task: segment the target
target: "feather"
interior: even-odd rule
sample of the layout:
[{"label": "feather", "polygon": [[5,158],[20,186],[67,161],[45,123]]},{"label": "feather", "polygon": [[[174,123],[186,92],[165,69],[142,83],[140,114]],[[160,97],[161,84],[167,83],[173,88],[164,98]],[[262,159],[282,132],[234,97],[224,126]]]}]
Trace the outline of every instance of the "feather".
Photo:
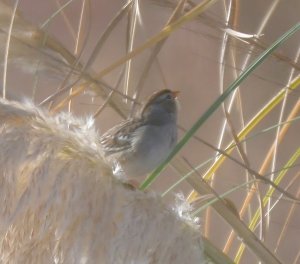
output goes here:
[{"label": "feather", "polygon": [[137,135],[136,131],[138,128],[142,128],[145,124],[146,123],[141,120],[129,119],[116,126],[109,130],[100,138],[100,142],[102,145],[104,151],[107,156],[123,151],[132,150],[134,143],[136,143],[135,139]]}]

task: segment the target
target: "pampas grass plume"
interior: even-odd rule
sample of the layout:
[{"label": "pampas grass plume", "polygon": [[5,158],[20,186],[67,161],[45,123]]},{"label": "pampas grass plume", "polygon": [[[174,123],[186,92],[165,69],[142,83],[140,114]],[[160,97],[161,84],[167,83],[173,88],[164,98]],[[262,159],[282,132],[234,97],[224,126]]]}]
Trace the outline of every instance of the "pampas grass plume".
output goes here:
[{"label": "pampas grass plume", "polygon": [[52,118],[45,112],[31,104],[0,100],[0,162],[1,166],[0,179],[0,215],[1,219],[0,224],[1,263],[106,263],[110,264],[131,263],[203,263],[200,235],[196,225],[191,224],[193,218],[179,216],[184,210],[181,205],[172,210],[162,203],[160,197],[152,193],[146,193],[129,188],[114,177],[110,168],[103,158],[101,148],[97,143],[97,133],[89,121],[79,120],[68,114],[60,114]]}]

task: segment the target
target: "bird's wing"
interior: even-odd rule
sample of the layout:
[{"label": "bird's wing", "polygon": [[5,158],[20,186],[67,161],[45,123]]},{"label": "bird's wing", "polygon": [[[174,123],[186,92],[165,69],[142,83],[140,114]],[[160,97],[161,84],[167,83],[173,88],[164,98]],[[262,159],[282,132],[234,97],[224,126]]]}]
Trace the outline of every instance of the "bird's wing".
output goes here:
[{"label": "bird's wing", "polygon": [[140,128],[144,126],[144,122],[140,120],[136,120],[130,119],[131,120],[127,120],[120,124],[112,128],[102,135],[100,139],[100,142],[106,155],[109,155],[128,150],[132,148],[134,143],[135,143],[136,132],[138,128]]}]

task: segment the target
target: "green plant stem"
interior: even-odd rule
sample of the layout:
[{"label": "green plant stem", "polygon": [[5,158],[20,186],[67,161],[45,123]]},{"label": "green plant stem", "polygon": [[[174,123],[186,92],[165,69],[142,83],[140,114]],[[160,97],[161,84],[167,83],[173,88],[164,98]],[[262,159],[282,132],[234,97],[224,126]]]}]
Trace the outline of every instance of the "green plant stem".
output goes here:
[{"label": "green plant stem", "polygon": [[174,149],[164,161],[147,177],[145,181],[141,184],[140,189],[144,190],[150,186],[151,184],[157,177],[165,168],[166,166],[185,145],[197,131],[206,121],[218,108],[233,91],[255,70],[267,57],[269,55],[300,29],[300,23],[298,23],[290,29],[285,33],[278,39],[253,62],[249,65],[247,69],[228,87],[216,100],[197,121],[178,143]]}]

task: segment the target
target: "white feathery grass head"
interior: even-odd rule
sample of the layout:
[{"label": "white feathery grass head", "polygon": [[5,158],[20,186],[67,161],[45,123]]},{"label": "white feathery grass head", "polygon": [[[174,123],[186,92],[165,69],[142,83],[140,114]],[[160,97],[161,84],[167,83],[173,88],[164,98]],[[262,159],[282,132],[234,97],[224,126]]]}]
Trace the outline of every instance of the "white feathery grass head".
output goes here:
[{"label": "white feathery grass head", "polygon": [[130,189],[113,177],[112,170],[104,161],[101,149],[97,142],[97,134],[92,125],[91,120],[85,121],[76,119],[69,114],[61,114],[55,117],[50,117],[43,111],[30,104],[24,104],[0,100],[0,183],[0,255],[1,263],[153,263],[204,263],[202,253],[199,230],[182,219],[192,219],[187,217],[188,208],[178,210],[184,212],[180,218],[176,210],[168,209],[157,195]]},{"label": "white feathery grass head", "polygon": [[192,217],[192,215],[191,214],[194,208],[193,208],[192,204],[187,201],[187,199],[182,192],[178,192],[180,193],[175,194],[175,204],[173,207],[173,209],[176,213],[184,222],[188,223],[193,227],[197,229],[200,225],[199,224],[200,221],[198,217]]}]

